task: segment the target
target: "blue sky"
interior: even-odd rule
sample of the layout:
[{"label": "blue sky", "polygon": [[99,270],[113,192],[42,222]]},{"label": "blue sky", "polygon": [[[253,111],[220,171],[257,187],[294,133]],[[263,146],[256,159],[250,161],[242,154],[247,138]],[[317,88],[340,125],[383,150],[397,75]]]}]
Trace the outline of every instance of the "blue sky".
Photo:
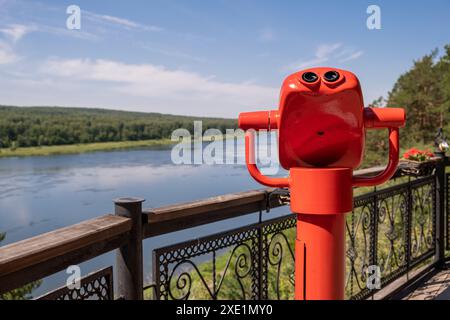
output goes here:
[{"label": "blue sky", "polygon": [[[450,42],[450,0],[415,1],[256,1],[251,0],[155,1],[38,1],[0,0],[0,104],[27,105],[53,105],[106,108],[191,115],[236,117],[239,112],[277,107],[279,86],[288,74],[312,66],[329,66],[347,69],[357,74],[361,81],[366,104],[381,95],[386,96],[399,75],[409,69],[414,60]],[[81,30],[66,29],[66,8],[73,3],[81,8]],[[381,30],[369,30],[366,26],[367,8],[371,3],[381,7]]]}]

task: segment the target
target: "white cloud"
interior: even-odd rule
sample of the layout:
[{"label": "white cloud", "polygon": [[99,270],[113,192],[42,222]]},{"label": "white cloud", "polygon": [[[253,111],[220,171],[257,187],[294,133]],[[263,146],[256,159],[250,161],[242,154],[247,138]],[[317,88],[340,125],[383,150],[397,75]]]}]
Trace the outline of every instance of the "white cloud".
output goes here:
[{"label": "white cloud", "polygon": [[326,59],[333,53],[338,49],[342,47],[342,44],[340,43],[337,43],[333,44],[323,44],[318,47],[315,54],[317,58],[321,58]]},{"label": "white cloud", "polygon": [[138,26],[138,24],[132,21],[125,19],[113,16],[105,15],[98,15],[101,19],[114,23],[128,27],[133,28],[139,27]]},{"label": "white cloud", "polygon": [[17,42],[18,41],[29,32],[35,31],[36,28],[33,26],[28,26],[20,24],[12,24],[0,29],[0,33],[1,33],[9,37],[13,42]]},{"label": "white cloud", "polygon": [[329,59],[324,57],[322,58],[316,58],[309,60],[303,61],[299,61],[287,67],[287,69],[293,70],[296,69],[303,69],[315,66],[317,66],[327,61]]},{"label": "white cloud", "polygon": [[178,58],[186,60],[190,60],[196,62],[202,63],[208,61],[205,58],[185,53],[180,50],[175,50],[167,48],[161,47],[159,44],[146,42],[147,43],[138,43],[139,48],[145,49],[146,51],[155,53],[170,57]]},{"label": "white cloud", "polygon": [[345,62],[357,59],[362,56],[364,52],[361,50],[351,53],[347,56],[340,60],[340,62]]},{"label": "white cloud", "polygon": [[284,71],[289,71],[319,66],[326,62],[331,61],[335,61],[337,60],[341,63],[357,59],[363,54],[363,50],[356,51],[353,49],[344,46],[340,43],[334,43],[330,44],[322,44],[317,47],[315,51],[314,57],[310,59],[302,60],[297,61],[283,68]]},{"label": "white cloud", "polygon": [[21,24],[10,24],[0,29],[0,34],[4,34],[8,38],[12,44],[16,44],[20,40],[27,34],[34,32],[41,32],[51,34],[57,36],[71,37],[76,38],[88,40],[96,40],[97,36],[87,32],[80,30],[70,30],[65,27],[55,27],[46,25],[38,24],[23,25]]},{"label": "white cloud", "polygon": [[243,94],[250,95],[261,94],[270,88],[260,86],[248,83],[227,83],[214,80],[215,77],[206,77],[193,72],[189,72],[181,70],[170,70],[164,67],[150,64],[126,64],[119,62],[109,60],[71,59],[54,59],[47,62],[44,67],[46,73],[62,77],[68,77],[72,79],[100,81],[105,81],[117,84],[120,91],[136,95],[149,97],[165,95],[173,95],[185,97],[188,94],[194,96],[207,96],[219,98],[225,96],[234,96]]},{"label": "white cloud", "polygon": [[58,37],[68,37],[92,41],[98,40],[98,36],[92,33],[87,32],[82,30],[70,30],[65,27],[56,27],[45,25],[38,25],[40,26],[36,26],[36,31],[41,32],[47,33]]},{"label": "white cloud", "polygon": [[[4,77],[0,79],[0,84],[6,93],[2,95],[2,103],[26,105],[53,105],[108,108],[149,112],[159,112],[177,114],[223,117],[236,117],[240,112],[258,110],[263,106],[276,108],[279,89],[248,82],[230,82],[222,81],[213,76],[202,75],[198,73],[175,69],[169,69],[162,66],[150,64],[128,64],[112,60],[70,59],[53,58],[47,61],[35,73],[13,79]],[[19,92],[27,92],[26,96],[20,95]]]},{"label": "white cloud", "polygon": [[300,60],[289,65],[284,70],[296,70],[316,66],[328,61],[331,54],[332,54],[343,45],[339,43],[335,43],[333,44],[323,44],[318,46],[315,52],[314,58],[306,60]]},{"label": "white cloud", "polygon": [[101,22],[108,23],[129,29],[138,29],[146,31],[160,31],[163,29],[157,26],[141,24],[131,20],[119,17],[107,15],[98,14],[91,12],[82,10],[82,15],[86,16],[89,19],[96,22]]},{"label": "white cloud", "polygon": [[0,65],[12,64],[23,58],[16,53],[16,44],[27,34],[33,32],[42,32],[52,34],[58,36],[65,36],[91,40],[97,38],[89,33],[69,30],[63,27],[59,28],[42,25],[32,24],[27,25],[19,24],[10,24],[0,28],[0,34],[5,35],[4,40],[0,40]]},{"label": "white cloud", "polygon": [[11,47],[7,44],[3,42],[0,41],[0,65],[5,64],[9,64],[17,61],[19,58],[15,53]]},{"label": "white cloud", "polygon": [[20,24],[10,24],[0,28],[0,34],[3,34],[6,41],[0,40],[0,65],[4,65],[13,63],[19,60],[19,56],[15,52],[14,47],[16,43],[24,36],[28,33],[35,30],[35,27],[31,26],[28,26]]}]

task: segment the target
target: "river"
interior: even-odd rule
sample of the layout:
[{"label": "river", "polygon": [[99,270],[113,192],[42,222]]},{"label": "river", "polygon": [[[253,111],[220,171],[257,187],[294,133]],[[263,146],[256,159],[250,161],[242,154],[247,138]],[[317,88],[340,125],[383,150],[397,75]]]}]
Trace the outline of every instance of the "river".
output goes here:
[{"label": "river", "polygon": [[[4,245],[85,220],[114,212],[112,199],[123,196],[140,197],[146,199],[143,207],[148,208],[188,201],[235,192],[261,188],[261,186],[251,179],[245,167],[237,164],[209,165],[174,165],[171,159],[171,147],[88,153],[83,154],[0,159],[0,232],[6,233],[6,238],[0,245]],[[194,228],[146,240],[144,244],[144,266],[146,283],[151,282],[151,252],[154,248],[232,228],[252,222],[256,222],[256,214]],[[80,265],[83,275],[114,263],[114,253],[108,253]],[[51,289],[65,284],[66,275],[63,271],[44,279],[42,284],[32,295],[37,296]],[[236,158],[243,160],[243,146],[241,141],[237,143]],[[280,214],[276,209],[270,218]]]}]

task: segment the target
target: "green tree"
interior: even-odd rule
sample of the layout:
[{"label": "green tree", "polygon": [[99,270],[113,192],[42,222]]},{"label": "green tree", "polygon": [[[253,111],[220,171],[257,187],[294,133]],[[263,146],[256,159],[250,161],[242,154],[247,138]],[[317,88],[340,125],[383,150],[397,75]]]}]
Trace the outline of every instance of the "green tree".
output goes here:
[{"label": "green tree", "polygon": [[[388,105],[392,107],[402,107],[406,109],[408,122],[406,127],[403,131],[403,136],[407,136],[410,141],[422,142],[426,144],[433,140],[437,128],[446,123],[444,105],[449,102],[445,100],[445,94],[443,90],[449,90],[442,79],[448,79],[448,74],[449,70],[448,63],[444,63],[443,58],[438,61],[438,50],[436,49],[429,54],[416,61],[411,69],[399,77],[388,97]],[[446,48],[448,57],[449,50],[448,45]]]},{"label": "green tree", "polygon": [[178,128],[186,128],[192,132],[194,120],[203,120],[203,130],[210,128],[237,128],[237,121],[233,119],[205,118],[168,115],[153,113],[128,112],[98,109],[47,107],[20,107],[0,106],[0,148],[10,148],[34,146],[56,145],[97,142],[170,138],[172,131]]},{"label": "green tree", "polygon": [[445,118],[450,112],[450,45],[445,45],[445,53],[436,65],[435,69],[437,70],[437,74],[439,78],[439,88],[442,101],[440,105],[440,113],[441,117],[440,122],[440,127],[445,127],[446,123],[448,124],[448,119]]}]

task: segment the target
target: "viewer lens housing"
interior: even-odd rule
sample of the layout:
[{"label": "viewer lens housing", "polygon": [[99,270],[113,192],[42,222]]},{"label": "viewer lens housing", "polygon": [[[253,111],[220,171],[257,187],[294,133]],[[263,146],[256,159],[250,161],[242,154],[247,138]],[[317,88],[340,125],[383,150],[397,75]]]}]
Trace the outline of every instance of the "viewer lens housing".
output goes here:
[{"label": "viewer lens housing", "polygon": [[340,74],[336,71],[329,71],[324,74],[324,79],[328,82],[333,82],[337,81],[340,77]]},{"label": "viewer lens housing", "polygon": [[306,72],[302,75],[302,79],[306,82],[308,83],[312,83],[318,80],[318,75],[316,73],[312,72]]}]

